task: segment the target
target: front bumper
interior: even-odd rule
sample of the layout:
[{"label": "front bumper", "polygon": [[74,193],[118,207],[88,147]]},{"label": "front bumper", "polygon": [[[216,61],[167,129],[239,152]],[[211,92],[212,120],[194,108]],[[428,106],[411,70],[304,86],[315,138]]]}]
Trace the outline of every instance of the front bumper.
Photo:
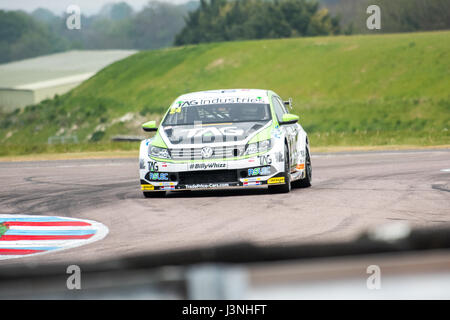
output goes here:
[{"label": "front bumper", "polygon": [[147,159],[146,163],[141,163],[140,176],[141,186],[141,190],[147,192],[158,191],[194,190],[217,189],[242,188],[251,187],[261,187],[269,185],[284,184],[286,180],[284,176],[284,163],[282,157],[275,153],[244,159],[221,162],[192,162],[174,163],[157,161],[153,159]]},{"label": "front bumper", "polygon": [[[285,184],[285,177],[280,173],[270,177],[264,176],[241,178],[237,180],[229,181],[220,181],[223,179],[219,179],[216,181],[206,181],[200,180],[196,181],[194,180],[189,183],[177,181],[155,181],[141,180],[141,191],[164,191],[187,190],[223,189],[226,189],[240,187],[259,187],[268,185]],[[207,172],[211,174],[215,172]]]}]

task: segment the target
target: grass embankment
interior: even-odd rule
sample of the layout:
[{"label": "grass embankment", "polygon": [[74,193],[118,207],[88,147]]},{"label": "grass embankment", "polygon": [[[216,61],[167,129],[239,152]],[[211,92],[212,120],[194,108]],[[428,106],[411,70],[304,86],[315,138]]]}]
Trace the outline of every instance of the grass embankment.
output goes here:
[{"label": "grass embankment", "polygon": [[[450,145],[450,31],[424,33],[304,38],[218,43],[142,52],[107,67],[95,76],[67,94],[1,117],[0,126],[0,156],[34,153],[44,153],[113,150],[131,150],[132,144],[112,144],[107,141],[116,134],[141,135],[139,123],[151,119],[158,119],[172,101],[180,94],[192,91],[222,88],[269,88],[286,98],[294,98],[294,113],[300,115],[302,124],[309,133],[312,146],[319,147],[393,146],[398,145],[419,146]],[[76,135],[82,143],[77,146],[46,146],[48,136]]]}]

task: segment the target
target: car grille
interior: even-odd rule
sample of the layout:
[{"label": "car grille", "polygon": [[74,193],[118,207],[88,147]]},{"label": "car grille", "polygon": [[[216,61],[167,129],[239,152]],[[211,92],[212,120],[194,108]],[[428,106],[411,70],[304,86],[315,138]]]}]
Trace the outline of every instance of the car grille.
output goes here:
[{"label": "car grille", "polygon": [[[204,159],[201,153],[203,147],[199,148],[175,148],[170,150],[171,156],[173,160],[200,160]],[[237,157],[242,155],[244,151],[245,146],[224,146],[222,147],[212,147],[213,152],[211,157],[207,159],[221,159]]]},{"label": "car grille", "polygon": [[206,171],[199,171],[179,172],[179,184],[183,185],[188,184],[193,184],[216,183],[225,183],[234,182],[238,181],[237,172],[236,170],[210,170]]}]

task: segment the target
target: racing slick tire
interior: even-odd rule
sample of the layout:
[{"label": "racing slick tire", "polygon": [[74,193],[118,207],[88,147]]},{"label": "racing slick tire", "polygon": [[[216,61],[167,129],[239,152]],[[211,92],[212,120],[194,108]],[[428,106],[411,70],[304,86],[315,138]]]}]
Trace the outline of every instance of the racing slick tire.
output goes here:
[{"label": "racing slick tire", "polygon": [[291,190],[290,168],[290,162],[288,149],[286,145],[285,146],[284,167],[285,172],[284,170],[283,176],[285,177],[285,184],[270,186],[269,187],[269,192],[274,193],[289,193]]},{"label": "racing slick tire", "polygon": [[300,188],[306,188],[311,186],[312,176],[312,170],[311,159],[308,151],[306,148],[305,168],[305,176],[302,180],[295,181],[292,183],[293,187]]}]

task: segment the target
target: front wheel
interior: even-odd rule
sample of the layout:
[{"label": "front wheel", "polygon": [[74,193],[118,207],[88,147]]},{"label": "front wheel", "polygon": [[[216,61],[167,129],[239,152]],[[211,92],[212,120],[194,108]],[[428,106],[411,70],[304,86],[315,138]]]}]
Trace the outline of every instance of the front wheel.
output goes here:
[{"label": "front wheel", "polygon": [[308,149],[306,149],[305,168],[305,176],[303,179],[293,182],[293,186],[296,187],[302,188],[306,188],[311,186],[312,176],[312,168],[311,159],[309,154]]},{"label": "front wheel", "polygon": [[290,170],[290,163],[289,154],[287,146],[285,146],[284,165],[284,171],[283,175],[285,178],[285,184],[270,186],[269,187],[269,191],[272,193],[287,193],[291,191]]}]

